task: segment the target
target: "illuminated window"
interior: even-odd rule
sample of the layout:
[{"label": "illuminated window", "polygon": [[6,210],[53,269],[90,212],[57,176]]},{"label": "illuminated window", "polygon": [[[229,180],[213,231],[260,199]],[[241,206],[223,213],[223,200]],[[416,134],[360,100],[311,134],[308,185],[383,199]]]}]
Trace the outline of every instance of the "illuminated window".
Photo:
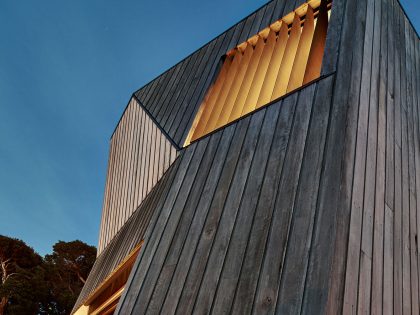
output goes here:
[{"label": "illuminated window", "polygon": [[209,89],[199,110],[186,141],[185,145],[229,123],[318,78],[320,75],[331,5],[329,0],[314,0],[304,4],[295,10],[228,52],[225,56],[220,70],[215,81]]},{"label": "illuminated window", "polygon": [[114,270],[95,290],[84,303],[84,305],[74,314],[76,315],[80,314],[91,315],[110,315],[114,313],[127,281],[132,268],[141,248],[143,241],[140,244],[136,246],[132,252]]}]

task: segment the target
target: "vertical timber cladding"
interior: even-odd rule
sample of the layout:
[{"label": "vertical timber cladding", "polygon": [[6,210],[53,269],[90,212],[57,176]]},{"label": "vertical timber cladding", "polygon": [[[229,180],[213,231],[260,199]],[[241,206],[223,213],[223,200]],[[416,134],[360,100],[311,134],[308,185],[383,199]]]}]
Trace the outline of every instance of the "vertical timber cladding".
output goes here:
[{"label": "vertical timber cladding", "polygon": [[[260,31],[299,7],[307,1],[303,0],[272,0],[239,22],[159,76],[134,93],[144,106],[179,147],[183,146],[188,135],[197,111],[217,72],[219,63],[222,57],[232,49]],[[323,60],[323,65],[328,63],[328,67],[323,66],[321,75],[328,74],[335,69],[337,52],[334,37],[340,37],[340,26],[342,5],[346,0],[334,0],[339,6],[333,5],[331,12],[337,11],[338,15],[331,14],[330,26],[334,26],[334,31],[329,27],[326,46],[329,58]],[[331,47],[328,43],[329,38],[333,39]]]},{"label": "vertical timber cladding", "polygon": [[336,298],[331,298],[330,305],[335,304],[334,310],[347,314],[419,314],[419,252],[418,236],[420,232],[420,62],[420,40],[397,0],[359,0],[348,2],[343,35],[343,46],[338,68],[334,103],[338,106],[348,105],[347,121],[340,125],[346,126],[345,153],[343,164],[346,175],[342,193],[342,234],[337,244],[336,261],[343,260],[342,274],[335,274],[337,283],[342,283],[342,288],[336,287]]},{"label": "vertical timber cladding", "polygon": [[179,159],[179,167],[167,195],[150,224],[143,247],[115,314],[202,314],[211,312],[215,314],[238,314],[262,313],[297,314],[307,302],[304,296],[312,293],[311,283],[306,281],[312,241],[316,234],[325,230],[325,226],[316,224],[317,198],[329,117],[334,76],[330,75],[281,100],[250,115],[198,141],[183,149]]},{"label": "vertical timber cladding", "polygon": [[107,177],[106,181],[98,248],[98,255],[110,241],[140,204],[153,187],[176,158],[177,150],[146,112],[133,97],[130,101],[110,141],[110,150]]},{"label": "vertical timber cladding", "polygon": [[221,69],[205,97],[200,107],[184,145],[188,145],[191,142],[285,95],[316,79],[320,76],[328,25],[329,14],[332,2],[315,0],[303,4],[299,7],[228,52],[223,58]]},{"label": "vertical timber cladding", "polygon": [[177,162],[175,161],[169,168],[136,210],[109,243],[98,256],[81,291],[73,309],[73,314],[77,309],[77,315],[80,307],[83,309],[83,305],[88,306],[87,301],[99,287],[108,282],[109,278],[118,268],[142,242],[144,238],[146,230],[153,215],[159,204],[159,200],[166,194],[168,189],[172,182],[173,176],[177,169]]}]

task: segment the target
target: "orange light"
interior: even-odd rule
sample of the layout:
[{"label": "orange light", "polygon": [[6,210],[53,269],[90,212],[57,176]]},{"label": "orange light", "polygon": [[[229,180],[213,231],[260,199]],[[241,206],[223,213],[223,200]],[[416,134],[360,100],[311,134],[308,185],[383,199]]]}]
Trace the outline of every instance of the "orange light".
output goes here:
[{"label": "orange light", "polygon": [[285,95],[318,78],[320,75],[331,5],[331,0],[311,0],[291,12],[228,52],[220,72],[215,81],[207,93],[184,144],[184,146],[197,139],[257,109],[274,100]]}]

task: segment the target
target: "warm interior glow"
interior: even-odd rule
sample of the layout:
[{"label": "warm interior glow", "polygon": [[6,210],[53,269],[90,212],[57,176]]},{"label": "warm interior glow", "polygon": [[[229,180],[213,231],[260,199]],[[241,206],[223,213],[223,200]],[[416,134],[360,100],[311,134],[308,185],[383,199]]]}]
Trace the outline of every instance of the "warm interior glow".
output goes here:
[{"label": "warm interior glow", "polygon": [[317,79],[320,75],[331,5],[331,0],[313,0],[304,4],[227,53],[224,58],[220,71],[205,97],[196,116],[184,146],[191,142],[213,131],[310,82]]},{"label": "warm interior glow", "polygon": [[132,268],[141,248],[143,241],[135,247],[131,252],[95,290],[93,293],[91,293],[84,303],[83,307],[88,308],[86,314],[93,315],[111,315],[115,310],[119,300],[122,294]]}]

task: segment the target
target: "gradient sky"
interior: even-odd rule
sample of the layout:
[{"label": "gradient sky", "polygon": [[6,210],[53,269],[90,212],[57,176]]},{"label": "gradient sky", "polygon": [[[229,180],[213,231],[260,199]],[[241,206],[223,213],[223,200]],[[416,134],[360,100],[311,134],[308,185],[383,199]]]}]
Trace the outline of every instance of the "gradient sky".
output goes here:
[{"label": "gradient sky", "polygon": [[[51,252],[51,246],[59,240],[69,241],[79,239],[93,245],[97,243],[108,154],[109,138],[132,92],[140,87],[262,5],[266,0],[243,1],[233,0],[191,1],[183,0],[173,1],[59,0],[0,0],[0,230],[0,234],[22,239],[42,255]],[[403,4],[416,28],[420,30],[420,4],[418,0],[402,0]]]}]

